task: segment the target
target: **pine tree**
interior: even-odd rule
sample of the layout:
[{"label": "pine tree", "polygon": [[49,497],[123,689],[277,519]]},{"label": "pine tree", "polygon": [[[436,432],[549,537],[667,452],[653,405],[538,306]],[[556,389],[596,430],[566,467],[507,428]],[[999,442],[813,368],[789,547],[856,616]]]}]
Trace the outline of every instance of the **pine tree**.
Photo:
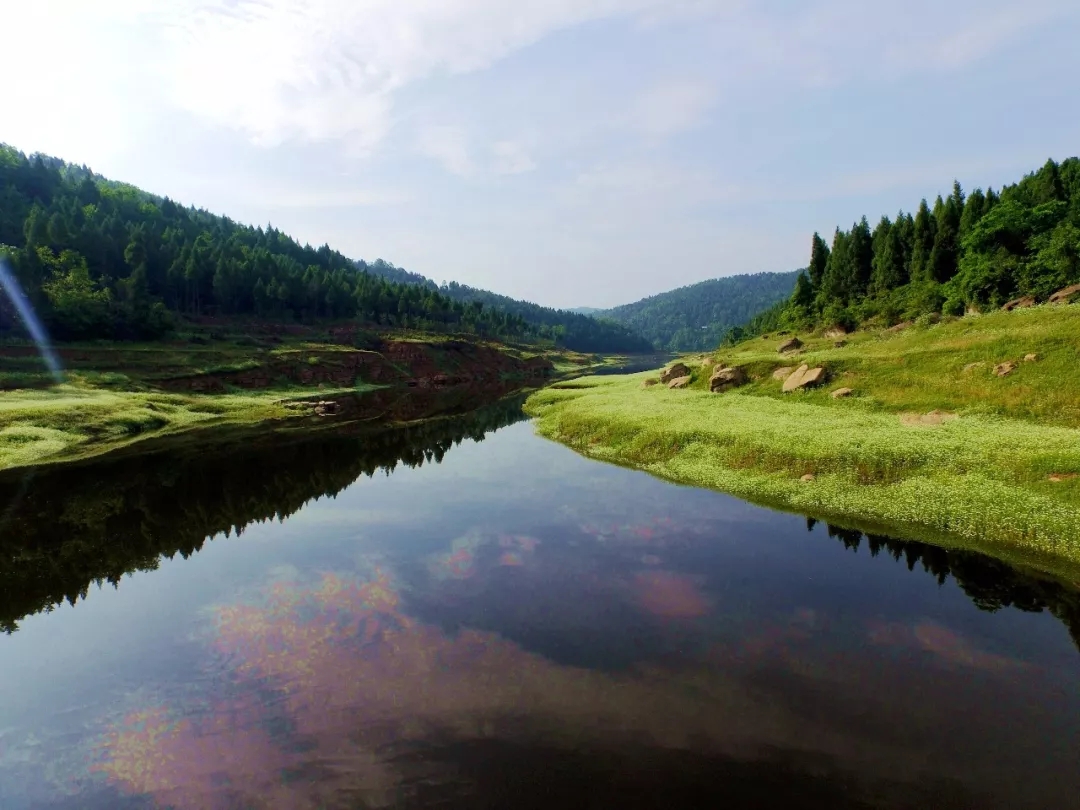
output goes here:
[{"label": "pine tree", "polygon": [[820,289],[828,262],[830,253],[829,247],[816,231],[812,239],[812,246],[810,262],[808,267],[809,281],[814,290]]},{"label": "pine tree", "polygon": [[884,215],[875,230],[873,238],[874,255],[873,260],[873,274],[871,284],[871,292],[876,295],[884,294],[904,284],[907,280],[904,250],[901,238],[902,225],[904,217],[901,212],[895,225]]},{"label": "pine tree", "polygon": [[[957,273],[960,221],[962,212],[961,205],[962,195],[955,194],[944,202],[939,197],[935,205],[934,218],[935,228],[934,242],[929,261],[929,277],[940,283],[947,282]],[[958,183],[954,188],[959,189]]]},{"label": "pine tree", "polygon": [[851,267],[848,255],[849,236],[838,228],[834,232],[834,238],[818,295],[819,308],[823,309],[831,303],[836,302],[846,304],[850,294],[851,286]]},{"label": "pine tree", "polygon": [[801,308],[808,311],[814,302],[814,290],[807,273],[800,273],[797,278],[795,288],[791,299],[792,303]]},{"label": "pine tree", "polygon": [[863,216],[858,224],[854,225],[851,231],[848,252],[850,287],[849,295],[853,297],[863,297],[868,292],[873,270],[873,254],[872,235],[867,218]]},{"label": "pine tree", "polygon": [[1032,205],[1038,205],[1049,202],[1067,200],[1061,178],[1058,164],[1050,158],[1044,165],[1031,179],[1030,188]]},{"label": "pine tree", "polygon": [[967,235],[983,216],[985,209],[986,198],[981,189],[975,189],[968,197],[963,208],[960,221],[959,232],[959,236],[960,242]]},{"label": "pine tree", "polygon": [[912,235],[913,239],[910,272],[911,281],[919,281],[926,280],[929,276],[929,268],[930,256],[933,249],[935,233],[934,221],[925,197],[921,202],[914,219]]}]

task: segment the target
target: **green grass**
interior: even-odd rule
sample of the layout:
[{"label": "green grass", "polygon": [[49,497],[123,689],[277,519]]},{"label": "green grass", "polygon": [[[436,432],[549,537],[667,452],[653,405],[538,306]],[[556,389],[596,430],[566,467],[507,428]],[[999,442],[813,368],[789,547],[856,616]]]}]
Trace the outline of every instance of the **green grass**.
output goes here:
[{"label": "green grass", "polygon": [[[744,388],[723,394],[709,394],[701,355],[685,359],[696,371],[691,389],[641,388],[648,374],[580,379],[542,391],[527,401],[542,434],[566,443],[591,457],[637,467],[675,481],[718,489],[746,498],[820,517],[878,526],[907,536],[1033,558],[1043,568],[1080,560],[1080,478],[1052,483],[1049,475],[1080,473],[1080,386],[1073,376],[1080,367],[1080,306],[989,315],[898,333],[857,333],[844,348],[833,348],[834,339],[810,338],[801,357],[783,359],[775,350],[781,338],[755,339],[707,358],[744,366],[753,379]],[[804,363],[825,365],[833,379],[818,391],[783,395],[770,373],[775,367]],[[994,377],[991,365],[1008,360],[1017,362],[1027,353],[1040,354],[1039,362],[1022,363],[1010,377]],[[936,409],[953,412],[961,417],[935,426],[904,417]],[[856,390],[852,399],[833,400],[828,393],[841,385]],[[964,373],[964,366],[975,361],[989,365]]]},{"label": "green grass", "polygon": [[25,391],[7,392],[0,399],[0,468],[4,468],[89,457],[146,438],[172,434],[210,425],[255,423],[290,415],[282,398],[272,393],[196,396],[138,392],[118,392],[64,385],[44,391]]}]

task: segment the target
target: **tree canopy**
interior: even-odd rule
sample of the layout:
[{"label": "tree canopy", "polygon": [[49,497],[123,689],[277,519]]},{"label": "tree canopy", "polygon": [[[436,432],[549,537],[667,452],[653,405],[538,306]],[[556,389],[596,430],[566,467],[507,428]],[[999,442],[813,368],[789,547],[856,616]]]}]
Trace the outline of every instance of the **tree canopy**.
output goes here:
[{"label": "tree canopy", "polygon": [[1059,163],[1049,159],[1043,167],[999,191],[977,189],[966,195],[958,181],[947,196],[937,196],[932,206],[923,198],[914,214],[901,211],[893,219],[883,215],[871,232],[866,216],[846,231],[836,228],[830,245],[816,232],[812,238],[810,265],[788,303],[759,319],[756,328],[812,324],[852,326],[875,317],[889,323],[930,313],[958,315],[972,309],[997,308],[1015,297],[1030,296],[1040,300],[1068,284],[1080,282],[1080,159],[1073,157]]},{"label": "tree canopy", "polygon": [[[469,288],[444,288],[380,259],[372,263],[354,261],[325,245],[317,248],[300,244],[273,226],[251,227],[100,177],[88,169],[42,155],[30,156],[0,144],[0,256],[6,256],[32,304],[56,339],[154,339],[169,332],[179,317],[252,317],[295,322],[353,319],[377,326],[468,333],[499,339],[548,340],[582,351],[636,351],[648,348],[647,342],[617,324],[601,324],[572,313],[562,313]],[[15,321],[8,307],[0,303],[0,329],[11,329]]]}]

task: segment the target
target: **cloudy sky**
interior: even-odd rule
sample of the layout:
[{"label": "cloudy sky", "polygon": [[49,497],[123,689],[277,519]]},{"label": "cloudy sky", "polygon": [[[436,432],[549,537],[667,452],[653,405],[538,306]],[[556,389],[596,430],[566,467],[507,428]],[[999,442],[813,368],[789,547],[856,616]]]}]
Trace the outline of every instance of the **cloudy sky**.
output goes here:
[{"label": "cloudy sky", "polygon": [[1080,3],[1071,0],[594,0],[51,0],[3,0],[5,74],[0,139],[27,151],[46,152],[243,222],[272,223],[305,242],[330,245],[356,258],[382,258],[438,280],[455,280],[555,306],[614,305],[695,281],[738,273],[788,270],[805,264],[811,232],[913,206],[960,181],[967,187],[1008,183],[1046,160],[1080,153],[1080,111],[1074,82],[1080,71]]}]

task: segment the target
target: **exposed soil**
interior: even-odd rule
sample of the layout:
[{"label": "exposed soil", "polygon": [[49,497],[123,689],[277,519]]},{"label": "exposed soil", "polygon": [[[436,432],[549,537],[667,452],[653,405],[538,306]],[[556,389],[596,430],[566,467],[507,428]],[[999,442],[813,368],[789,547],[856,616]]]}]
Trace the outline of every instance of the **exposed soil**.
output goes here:
[{"label": "exposed soil", "polygon": [[158,382],[161,387],[171,391],[220,392],[232,387],[247,389],[260,389],[282,384],[309,386],[351,387],[361,383],[399,385],[426,388],[473,383],[496,382],[509,378],[524,380],[541,379],[552,373],[553,365],[548,359],[540,357],[523,360],[489,346],[459,341],[428,343],[401,341],[385,341],[378,351],[360,350],[296,350],[271,357],[260,367],[240,371],[182,376]]}]

